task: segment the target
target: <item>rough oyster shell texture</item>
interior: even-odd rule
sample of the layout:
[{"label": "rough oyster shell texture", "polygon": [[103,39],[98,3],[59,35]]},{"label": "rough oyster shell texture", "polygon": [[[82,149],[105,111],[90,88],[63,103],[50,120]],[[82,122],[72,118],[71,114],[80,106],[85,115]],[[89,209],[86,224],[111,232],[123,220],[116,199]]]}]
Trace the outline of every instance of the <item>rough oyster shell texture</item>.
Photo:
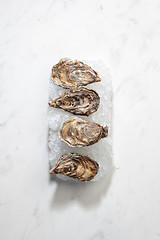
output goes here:
[{"label": "rough oyster shell texture", "polygon": [[89,146],[93,144],[98,142],[101,138],[107,137],[108,133],[108,126],[104,127],[94,122],[87,121],[77,117],[72,117],[64,122],[60,131],[58,134],[61,139],[62,140],[71,146],[76,146],[80,147]]},{"label": "rough oyster shell texture", "polygon": [[[103,126],[103,125],[107,125],[109,129],[108,132],[108,136],[95,144],[85,147],[86,148],[76,146],[71,148],[71,147],[59,138],[57,134],[61,127],[63,122],[72,117],[71,113],[63,110],[52,107],[48,108],[49,135],[48,139],[49,153],[49,160],[50,168],[52,168],[57,160],[64,154],[67,154],[71,152],[83,155],[83,154],[88,156],[98,162],[99,166],[99,171],[91,181],[91,182],[103,180],[105,176],[105,181],[111,177],[112,171],[112,152],[111,129],[111,112],[112,106],[111,102],[112,94],[112,90],[111,79],[109,71],[103,63],[102,61],[88,61],[84,60],[83,62],[90,66],[94,69],[100,74],[101,78],[101,82],[96,82],[92,84],[92,88],[97,92],[100,97],[100,104],[98,108],[98,111],[88,116],[88,117],[84,116],[83,118],[87,120],[87,121],[96,122]],[[58,86],[50,79],[49,84],[49,99],[54,99],[59,97],[64,91],[64,89]],[[55,176],[66,181],[74,181],[74,178],[69,178],[62,174],[58,174]]]},{"label": "rough oyster shell texture", "polygon": [[94,112],[97,111],[98,107],[99,107],[100,99],[99,95],[92,89],[91,89],[84,87],[79,87],[77,88],[71,89],[61,94],[61,96],[55,99],[53,99],[49,101],[49,105],[56,108],[60,108],[73,114],[78,115],[84,115],[88,116]]},{"label": "rough oyster shell texture", "polygon": [[101,80],[97,72],[92,69],[91,67],[84,63],[77,60],[72,60],[65,58],[66,59],[61,59],[58,64],[54,65],[52,69],[52,74],[51,76],[54,82],[58,85],[64,88],[71,88],[80,86],[84,86],[94,82],[98,82],[101,81]]},{"label": "rough oyster shell texture", "polygon": [[65,154],[58,160],[50,171],[51,174],[61,174],[75,179],[81,181],[86,182],[84,181],[89,181],[94,178],[98,171],[99,167],[98,163],[87,156],[74,153],[68,153],[70,154]]}]

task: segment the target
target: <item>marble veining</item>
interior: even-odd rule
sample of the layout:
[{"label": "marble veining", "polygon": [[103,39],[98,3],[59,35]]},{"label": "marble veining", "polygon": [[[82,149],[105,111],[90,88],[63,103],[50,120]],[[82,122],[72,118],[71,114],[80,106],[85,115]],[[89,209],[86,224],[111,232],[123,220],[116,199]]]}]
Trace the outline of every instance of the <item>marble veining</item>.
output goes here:
[{"label": "marble veining", "polygon": [[[159,52],[160,32],[160,0],[133,0],[127,1],[91,0],[48,0],[44,1],[32,0],[26,1],[14,0],[0,1],[0,30],[1,34],[0,43],[0,172],[0,239],[7,240],[24,240],[53,239],[60,240],[65,239],[106,240],[130,240],[135,239],[155,240],[160,238],[160,219],[159,215],[160,207],[159,175],[160,159],[159,137],[160,133],[160,98],[159,94],[160,84],[160,56]],[[113,86],[113,168],[102,182],[91,182],[86,185],[64,182],[59,179],[52,179],[49,175],[48,150],[47,146],[48,130],[47,116],[48,106],[48,80],[50,76],[52,66],[63,57],[74,59],[102,60],[109,68],[112,76]]]}]

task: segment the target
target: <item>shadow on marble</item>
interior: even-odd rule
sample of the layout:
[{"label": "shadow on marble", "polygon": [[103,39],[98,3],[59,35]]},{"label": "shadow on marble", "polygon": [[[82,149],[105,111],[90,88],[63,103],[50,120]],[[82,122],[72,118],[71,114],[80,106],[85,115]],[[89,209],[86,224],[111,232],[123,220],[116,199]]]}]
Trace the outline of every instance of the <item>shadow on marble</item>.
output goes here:
[{"label": "shadow on marble", "polygon": [[53,199],[51,202],[50,208],[53,209],[61,208],[62,209],[66,207],[71,204],[78,203],[83,207],[87,209],[91,209],[99,205],[100,202],[107,193],[111,183],[114,174],[114,170],[113,163],[111,163],[110,170],[106,176],[100,181],[96,182],[90,182],[86,183],[78,182],[64,181],[52,175],[50,177],[50,182],[56,182],[57,186],[56,187],[56,191],[54,192]]}]

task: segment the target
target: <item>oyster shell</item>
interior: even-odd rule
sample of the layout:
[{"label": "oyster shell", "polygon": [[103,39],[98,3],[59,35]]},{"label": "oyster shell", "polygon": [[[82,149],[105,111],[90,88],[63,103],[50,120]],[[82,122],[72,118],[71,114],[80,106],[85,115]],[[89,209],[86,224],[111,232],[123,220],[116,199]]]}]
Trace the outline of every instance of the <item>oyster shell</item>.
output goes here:
[{"label": "oyster shell", "polygon": [[98,163],[87,156],[78,154],[76,153],[69,153],[71,154],[66,154],[62,155],[60,159],[58,160],[50,171],[51,174],[60,174],[65,175],[72,178],[76,179],[80,181],[89,181],[94,178],[97,173],[98,173],[99,167]]},{"label": "oyster shell", "polygon": [[54,65],[52,69],[52,74],[51,76],[54,82],[58,85],[64,88],[71,88],[80,86],[84,86],[91,83],[101,81],[101,80],[97,72],[92,69],[91,67],[84,63],[77,60],[72,60],[65,58],[63,59],[61,59],[58,64]]},{"label": "oyster shell", "polygon": [[99,107],[100,99],[99,95],[94,90],[84,87],[79,87],[77,88],[71,89],[61,94],[61,96],[57,98],[50,101],[49,104],[51,106],[57,108],[61,108],[66,111],[70,112],[76,115],[86,115],[88,116],[94,112],[97,111],[98,107]]},{"label": "oyster shell", "polygon": [[79,146],[77,147],[87,146],[91,145],[97,142],[102,138],[107,137],[108,133],[108,127],[103,127],[100,125],[96,123],[88,121],[82,119],[77,117],[74,117],[69,119],[64,122],[60,131],[58,134],[61,140],[62,140],[71,146]]}]

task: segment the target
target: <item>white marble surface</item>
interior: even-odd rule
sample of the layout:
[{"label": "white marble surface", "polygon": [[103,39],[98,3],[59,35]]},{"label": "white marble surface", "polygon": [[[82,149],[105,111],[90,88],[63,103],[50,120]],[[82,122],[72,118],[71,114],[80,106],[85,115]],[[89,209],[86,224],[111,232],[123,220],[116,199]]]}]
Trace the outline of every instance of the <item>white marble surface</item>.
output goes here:
[{"label": "white marble surface", "polygon": [[[0,0],[0,31],[1,35],[0,42],[0,139],[0,240],[61,240],[65,239],[90,240],[160,240],[160,149],[159,145],[160,123],[160,0],[154,0],[80,0],[30,0],[26,1],[14,0]],[[113,170],[111,175],[101,183],[92,183],[85,185],[50,180],[48,172],[47,131],[48,130],[47,121],[48,80],[51,66],[63,57],[83,59],[102,59],[110,69],[113,81],[113,155]]]}]

